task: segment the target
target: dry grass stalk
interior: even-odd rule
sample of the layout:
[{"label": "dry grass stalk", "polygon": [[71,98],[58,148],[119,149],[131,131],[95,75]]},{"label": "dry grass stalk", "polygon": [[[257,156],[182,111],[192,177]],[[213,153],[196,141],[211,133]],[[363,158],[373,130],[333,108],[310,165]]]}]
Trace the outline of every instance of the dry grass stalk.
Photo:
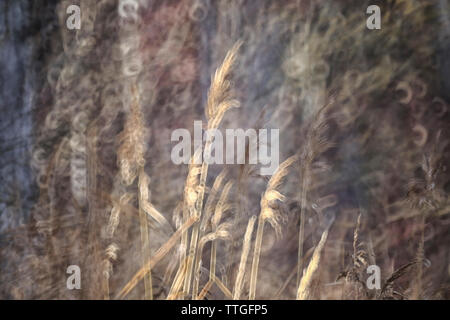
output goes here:
[{"label": "dry grass stalk", "polygon": [[184,191],[184,205],[188,212],[191,216],[196,214],[195,211],[195,207],[200,190],[199,187],[199,177],[201,170],[201,165],[198,164],[201,158],[201,149],[197,149],[194,154],[191,158],[189,165],[188,173],[185,184]]},{"label": "dry grass stalk", "polygon": [[[230,208],[230,206],[227,202],[228,195],[230,191],[232,186],[232,182],[230,180],[225,186],[222,192],[218,202],[215,209],[214,215],[211,220],[211,223],[213,230],[217,230],[219,228],[218,224],[219,224],[222,217],[222,214]],[[215,276],[216,272],[216,268],[217,246],[217,242],[213,240],[211,247],[210,270],[210,281]]]},{"label": "dry grass stalk", "polygon": [[[87,164],[87,172],[86,176],[87,184],[86,196],[89,204],[88,206],[89,224],[91,228],[88,233],[89,243],[92,243],[93,262],[92,260],[94,266],[101,266],[103,261],[101,244],[96,230],[98,230],[101,224],[99,211],[98,210],[98,202],[100,202],[97,177],[98,169],[97,138],[98,140],[98,129],[96,121],[93,121],[88,129],[86,146],[87,146],[86,158]],[[106,282],[103,275],[101,268],[96,268],[91,277],[91,282],[89,285],[93,298],[102,294],[109,294],[109,288],[103,287],[102,283]]]},{"label": "dry grass stalk", "polygon": [[[226,111],[233,107],[239,107],[239,102],[230,98],[230,81],[227,79],[230,73],[236,57],[237,52],[242,43],[238,41],[227,54],[221,66],[217,69],[212,81],[208,95],[207,105],[205,109],[206,117],[208,121],[208,129],[217,129]],[[197,196],[195,208],[195,213],[200,218],[202,214],[204,193],[205,192],[208,167],[208,163],[203,161],[200,174],[199,189]],[[199,230],[199,224],[195,224],[193,228],[191,236],[189,254],[193,260],[196,255]],[[184,287],[184,291],[189,295],[192,276],[192,266],[189,266]],[[209,155],[211,151],[212,141],[212,137],[209,137],[205,143],[204,154]]]},{"label": "dry grass stalk", "polygon": [[407,273],[408,269],[414,266],[417,262],[418,261],[412,261],[400,267],[392,273],[392,274],[385,282],[382,288],[381,287],[380,296],[381,298],[385,298],[387,294],[389,289],[391,289],[395,281]]},{"label": "dry grass stalk", "polygon": [[103,262],[103,268],[104,282],[103,286],[104,292],[104,300],[109,300],[110,298],[109,278],[112,271],[112,262],[110,261],[115,261],[117,258],[117,252],[119,248],[118,247],[115,243],[111,243],[107,248],[105,251],[105,255],[106,257]]},{"label": "dry grass stalk", "polygon": [[249,300],[254,300],[255,298],[256,293],[257,271],[258,273],[259,260],[261,249],[263,233],[264,224],[265,220],[262,215],[260,215],[258,221],[257,232],[255,242],[255,246],[252,265],[251,272],[250,281],[250,285]]},{"label": "dry grass stalk", "polygon": [[[239,174],[237,184],[237,191],[236,196],[237,206],[237,210],[235,211],[233,224],[236,225],[241,224],[239,223],[245,219],[242,218],[247,216],[247,209],[245,201],[248,190],[248,179],[250,175],[251,171],[251,167],[247,160],[245,163],[240,165]],[[230,257],[227,267],[227,276],[232,279],[234,270],[233,265],[237,258],[239,241],[239,236],[236,232],[232,233],[232,238],[227,249],[227,256]],[[245,150],[245,159],[249,159],[249,145],[250,144],[246,143]],[[257,124],[254,128],[258,128],[262,127],[262,124]]]},{"label": "dry grass stalk", "polygon": [[[143,202],[147,201],[148,195],[148,177],[145,173],[144,169],[142,167],[139,174],[138,182],[139,194],[139,217],[140,223],[141,245],[141,253],[142,264],[143,266],[150,258],[149,234],[148,227],[147,218],[144,210],[142,206]],[[148,275],[144,279],[144,292],[146,300],[151,300],[153,297],[153,295],[151,269],[149,269]]]},{"label": "dry grass stalk", "polygon": [[186,257],[178,271],[172,283],[172,286],[167,297],[167,300],[175,300],[183,294],[180,291],[183,285],[184,280],[186,271],[187,271],[187,267],[189,263],[189,257]]},{"label": "dry grass stalk", "polygon": [[211,218],[214,211],[214,207],[215,201],[219,192],[222,187],[222,185],[228,172],[227,168],[226,168],[222,170],[222,171],[216,178],[213,184],[213,186],[209,192],[207,200],[205,206],[205,213],[202,217],[201,223],[200,226],[200,232],[204,234],[205,233],[209,223],[211,222],[210,219]]},{"label": "dry grass stalk", "polygon": [[222,292],[225,296],[226,299],[232,300],[232,294],[231,292],[221,280],[214,275],[213,281]]},{"label": "dry grass stalk", "polygon": [[202,300],[204,299],[206,295],[209,291],[211,289],[212,285],[215,282],[212,280],[208,280],[208,281],[197,297],[196,300]]},{"label": "dry grass stalk", "polygon": [[304,260],[303,253],[304,249],[303,247],[305,232],[305,220],[307,204],[307,193],[311,178],[311,167],[315,159],[322,153],[334,145],[324,136],[328,128],[326,120],[326,113],[335,101],[333,96],[329,103],[325,104],[322,108],[319,109],[314,118],[307,133],[305,146],[303,149],[300,159],[300,177],[301,181],[300,200],[300,225],[299,234],[298,253],[297,288],[300,284],[300,280],[302,276]]},{"label": "dry grass stalk", "polygon": [[[148,210],[150,206],[148,200],[149,196],[148,191],[148,177],[145,173],[144,169],[145,161],[144,157],[146,129],[139,99],[138,85],[134,84],[130,87],[131,93],[131,100],[123,131],[120,136],[120,145],[118,151],[118,159],[122,183],[126,186],[131,185],[139,174],[138,183],[138,192],[139,214],[141,241],[141,257],[143,266],[150,258],[149,251],[150,247],[149,242],[149,237],[148,224],[145,212],[147,212],[159,222],[163,222],[162,215],[155,214],[153,210]],[[108,226],[108,233],[111,238],[119,222],[119,214],[123,203],[120,207],[114,206],[111,212],[110,222]],[[144,279],[145,291],[145,299],[152,299],[152,288],[151,271],[148,269],[148,276]],[[107,259],[105,272],[106,279],[109,279],[109,270],[112,264]],[[109,296],[109,284],[105,284],[105,291],[106,289],[105,298]]]},{"label": "dry grass stalk", "polygon": [[[158,222],[162,227],[168,227],[169,223],[159,211],[153,206],[149,200],[150,196],[148,187],[150,179],[142,166],[139,173],[138,182],[139,204],[139,217],[141,236],[141,248],[142,264],[144,265],[150,258],[150,253],[149,232],[148,227],[147,214]],[[153,287],[152,282],[151,271],[150,269],[148,276],[144,278],[145,299],[149,300],[153,300]]]},{"label": "dry grass stalk", "polygon": [[[275,300],[280,298],[281,295],[294,277],[297,273],[297,265],[295,265],[291,272],[282,285],[279,289],[274,296],[274,298]],[[305,259],[309,258],[312,254],[314,249],[316,248],[312,247],[308,249],[304,256]]]},{"label": "dry grass stalk", "polygon": [[297,300],[307,300],[311,295],[311,286],[313,278],[318,269],[320,261],[321,253],[325,245],[327,239],[328,233],[328,229],[323,232],[323,233],[319,242],[314,251],[313,255],[309,264],[300,282],[297,292]]},{"label": "dry grass stalk", "polygon": [[228,196],[232,186],[233,186],[233,182],[232,181],[228,181],[224,187],[222,191],[221,195],[215,209],[214,214],[211,220],[211,224],[213,229],[217,228],[222,218],[223,213],[230,209],[231,207],[229,203],[228,201],[227,203]]},{"label": "dry grass stalk", "polygon": [[[199,249],[203,249],[204,245],[208,242],[213,241],[217,239],[227,239],[229,236],[229,230],[232,226],[232,224],[227,222],[223,222],[225,223],[220,224],[214,231],[202,237],[199,242]],[[200,252],[199,255],[201,254]]]},{"label": "dry grass stalk", "polygon": [[163,227],[170,228],[170,224],[163,215],[163,214],[158,211],[149,200],[150,198],[150,194],[148,186],[149,186],[150,180],[149,176],[145,172],[143,167],[141,167],[139,175],[138,187],[139,195],[139,206],[143,211],[145,217],[145,213],[146,214],[157,222]]},{"label": "dry grass stalk", "polygon": [[[194,271],[195,278],[193,290],[193,297],[196,297],[198,292],[199,280],[200,276],[199,272],[201,265],[201,256],[203,251],[204,245],[208,242],[212,242],[212,247],[215,249],[211,251],[211,255],[215,256],[210,258],[212,259],[211,264],[215,266],[215,259],[216,249],[215,245],[217,240],[225,240],[230,238],[230,234],[229,230],[231,227],[231,223],[223,223],[216,228],[213,232],[208,234],[204,236],[200,239],[196,259],[195,257],[196,265]],[[210,280],[214,278],[215,272],[210,271]]]},{"label": "dry grass stalk", "polygon": [[232,298],[232,294],[230,290],[224,285],[222,281],[221,281],[216,277],[215,276],[214,280],[219,289],[220,289],[225,296],[225,298],[231,300]]},{"label": "dry grass stalk", "polygon": [[[197,251],[197,255],[195,259],[196,263],[194,271],[194,276],[193,297],[197,296],[199,284],[199,273],[201,262],[201,257],[205,240],[208,241],[212,241],[210,271],[210,281],[215,273],[216,259],[217,243],[213,240],[220,239],[225,239],[230,237],[228,230],[232,225],[227,224],[223,224],[219,225],[221,219],[224,212],[228,210],[231,207],[227,201],[229,193],[233,184],[230,180],[225,185],[215,209],[214,215],[211,220],[212,228],[213,232],[211,234],[204,236],[200,239],[199,247]],[[221,233],[226,231],[226,235]]]},{"label": "dry grass stalk", "polygon": [[[113,202],[113,207],[112,207],[107,227],[106,228],[106,235],[108,239],[112,239],[119,223],[120,218],[120,214],[123,210],[123,207],[127,205],[132,198],[132,194],[126,193],[121,195],[120,199],[118,201],[111,197]],[[118,247],[115,243],[111,243],[105,251],[105,258],[103,262],[103,270],[104,280],[103,287],[104,289],[103,296],[105,300],[110,300],[110,292],[109,281],[110,275],[112,271],[112,262],[110,261],[116,260],[117,256]]]},{"label": "dry grass stalk", "polygon": [[[187,178],[185,183],[184,192],[184,196],[183,205],[182,209],[183,221],[187,221],[191,217],[197,216],[195,209],[196,202],[200,191],[199,184],[199,175],[201,171],[201,165],[199,165],[201,157],[201,149],[197,149],[199,150],[195,150],[194,154],[191,158],[189,166]],[[180,263],[179,268],[181,268],[184,260],[187,255],[186,251],[188,246],[188,228],[182,235],[180,247]],[[181,298],[185,298],[182,295]]]},{"label": "dry grass stalk", "polygon": [[125,297],[139,282],[148,272],[152,268],[168,253],[177,242],[185,231],[191,227],[196,221],[198,221],[197,217],[193,216],[188,219],[171,237],[165,244],[160,247],[150,259],[128,282],[122,289],[119,293],[116,298],[121,299]]},{"label": "dry grass stalk", "polygon": [[258,268],[263,236],[263,231],[266,219],[276,231],[277,235],[281,233],[279,222],[280,215],[272,207],[276,200],[284,201],[285,197],[280,193],[276,189],[280,186],[283,179],[288,173],[288,167],[296,161],[297,157],[296,156],[292,156],[280,164],[276,171],[269,180],[266,190],[261,200],[261,209],[259,217],[253,258],[250,281],[250,286],[249,299],[254,300],[255,299]]},{"label": "dry grass stalk", "polygon": [[[225,178],[228,172],[227,167],[221,171],[221,172],[216,178],[213,184],[213,186],[209,192],[208,198],[205,207],[205,214],[202,215],[202,219],[200,225],[200,239],[204,235],[208,227],[211,223],[211,218],[214,211],[214,206],[218,193],[221,188]],[[194,273],[196,276],[195,282],[193,290],[193,297],[195,297],[195,291],[196,293],[195,286],[198,291],[199,280],[198,271],[194,270]],[[201,264],[197,264],[198,267]],[[211,282],[211,277],[210,280]]]},{"label": "dry grass stalk", "polygon": [[137,176],[139,171],[139,168],[145,165],[144,153],[145,151],[145,135],[146,129],[144,123],[144,118],[140,106],[137,85],[132,85],[131,90],[132,100],[130,104],[130,109],[125,124],[124,129],[120,136],[120,146],[118,150],[118,159],[121,176],[125,185],[131,185]]},{"label": "dry grass stalk", "polygon": [[[150,216],[163,226],[168,226],[168,223],[164,217],[149,201],[149,178],[144,169],[145,163],[144,155],[145,149],[145,135],[146,129],[144,123],[144,118],[142,113],[137,85],[133,85],[131,89],[132,97],[132,101],[130,105],[130,111],[125,126],[123,134],[123,141],[118,153],[119,155],[122,178],[126,185],[130,185],[138,174],[138,205],[140,225],[141,241],[141,256],[143,266],[150,258],[149,229],[146,214]],[[144,279],[145,295],[145,299],[152,299],[153,295],[151,271],[149,268],[148,274]]]},{"label": "dry grass stalk", "polygon": [[256,220],[256,216],[252,216],[249,221],[247,227],[244,238],[242,252],[239,265],[238,272],[235,283],[233,297],[234,300],[239,300],[242,292],[244,281],[243,282],[247,261],[248,255],[250,250],[251,242],[251,238]]},{"label": "dry grass stalk", "polygon": [[198,248],[196,260],[200,262],[201,262],[201,254],[205,244],[208,242],[213,242],[216,240],[220,240],[228,239],[230,236],[229,228],[230,229],[232,225],[229,223],[223,223],[217,227],[214,231],[202,237],[199,242],[199,246]]},{"label": "dry grass stalk", "polygon": [[[420,236],[418,248],[416,254],[416,274],[413,283],[411,298],[414,299],[420,299],[422,294],[423,286],[422,280],[423,276],[423,266],[425,258],[425,229],[427,217],[440,206],[442,200],[441,197],[436,189],[437,181],[436,177],[441,170],[441,165],[439,159],[436,155],[437,143],[430,155],[424,155],[421,166],[424,175],[424,179],[415,179],[410,184],[407,201],[411,203],[413,207],[419,209],[420,215],[417,220],[420,227]],[[441,133],[439,132],[436,139],[438,141]]]},{"label": "dry grass stalk", "polygon": [[[357,271],[361,265],[361,261],[364,265],[366,262],[364,257],[366,253],[362,250],[358,250],[359,245],[359,234],[361,226],[361,212],[358,216],[353,238],[353,267],[352,272],[356,278],[356,279],[360,280],[359,279]],[[357,280],[354,285],[355,299],[359,299],[359,291],[358,289],[360,284]]]},{"label": "dry grass stalk", "polygon": [[224,294],[227,299],[232,299],[232,295],[231,291],[227,288],[223,282],[219,280],[215,275],[212,279],[208,280],[208,281],[205,286],[197,297],[196,300],[203,300],[211,288],[214,283],[216,284],[220,291]]},{"label": "dry grass stalk", "polygon": [[354,231],[353,244],[353,262],[354,266],[356,266],[358,262],[357,260],[358,244],[359,233],[361,222],[361,214],[359,214],[357,220],[357,222],[356,227]]}]

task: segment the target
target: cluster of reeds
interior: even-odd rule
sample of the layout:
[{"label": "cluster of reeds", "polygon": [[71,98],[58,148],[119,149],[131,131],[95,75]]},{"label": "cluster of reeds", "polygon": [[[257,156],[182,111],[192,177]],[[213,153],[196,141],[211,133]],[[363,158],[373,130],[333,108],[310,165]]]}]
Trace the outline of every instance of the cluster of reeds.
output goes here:
[{"label": "cluster of reeds", "polygon": [[[308,138],[309,142],[302,156],[294,155],[282,162],[269,180],[265,192],[261,197],[259,217],[253,216],[249,219],[242,245],[242,252],[234,286],[231,290],[217,277],[216,265],[218,240],[229,240],[232,223],[222,222],[224,213],[232,208],[228,199],[233,184],[232,180],[225,183],[228,171],[224,170],[216,178],[207,198],[205,208],[203,206],[208,168],[207,162],[198,162],[199,158],[209,154],[212,140],[206,139],[204,155],[197,150],[191,159],[184,189],[183,213],[181,225],[171,238],[152,258],[148,258],[143,266],[120,292],[118,298],[124,298],[142,278],[146,279],[151,278],[151,269],[171,248],[179,238],[181,251],[178,270],[173,280],[167,299],[189,298],[194,299],[203,299],[214,283],[227,298],[240,299],[245,283],[246,265],[252,242],[252,235],[256,219],[258,221],[256,235],[253,246],[253,257],[249,279],[249,299],[255,299],[259,265],[265,224],[267,221],[275,229],[277,237],[281,235],[280,215],[275,202],[286,200],[279,190],[292,165],[300,160],[309,166],[318,154],[325,151],[331,144],[323,137],[325,128],[324,113],[330,105],[326,105],[317,115],[317,120],[312,123]],[[213,77],[207,99],[206,114],[209,129],[216,129],[228,109],[240,103],[230,98],[230,73],[241,43],[237,43],[227,54],[222,65],[218,68]],[[315,249],[308,266],[302,274],[298,287],[297,299],[310,299],[311,283],[319,267],[320,257],[328,236],[328,225]],[[203,250],[207,242],[211,242],[209,265],[209,279],[200,291]],[[299,219],[305,220],[304,213]],[[189,233],[191,237],[188,247]],[[132,126],[133,130],[138,126]]]}]

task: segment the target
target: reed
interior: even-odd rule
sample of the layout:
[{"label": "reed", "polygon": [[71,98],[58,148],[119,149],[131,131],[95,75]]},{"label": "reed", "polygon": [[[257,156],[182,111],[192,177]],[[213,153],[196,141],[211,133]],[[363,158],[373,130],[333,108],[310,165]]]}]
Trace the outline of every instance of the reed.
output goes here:
[{"label": "reed", "polygon": [[250,280],[249,300],[255,300],[258,269],[263,237],[263,231],[265,222],[268,221],[275,230],[278,236],[281,232],[279,223],[280,215],[277,211],[273,209],[273,204],[277,201],[282,201],[286,198],[277,190],[280,186],[284,178],[288,172],[288,167],[292,165],[297,160],[297,156],[292,156],[279,165],[279,166],[268,182],[266,190],[261,199],[261,209],[258,222],[253,258]]},{"label": "reed", "polygon": [[247,261],[248,255],[250,250],[251,242],[251,238],[257,216],[252,216],[249,220],[246,231],[244,236],[243,245],[239,266],[237,275],[234,288],[233,299],[235,300],[239,300],[241,295],[244,283],[243,283]]},{"label": "reed", "polygon": [[311,287],[313,279],[319,268],[320,258],[328,236],[328,229],[322,233],[321,238],[314,251],[313,255],[309,264],[306,271],[301,279],[300,284],[297,291],[297,300],[306,300],[311,297],[312,291]]},{"label": "reed", "polygon": [[[235,61],[237,52],[242,43],[238,41],[227,54],[221,66],[216,71],[212,79],[205,110],[206,117],[208,121],[208,129],[214,129],[218,128],[226,112],[233,107],[239,107],[239,101],[230,98],[231,82],[226,79],[230,76],[231,69]],[[201,218],[203,207],[204,194],[206,186],[206,182],[208,170],[208,162],[203,160],[200,171],[199,190],[196,196],[195,209],[194,214]],[[189,256],[194,259],[197,251],[199,228],[199,224],[195,224],[192,231],[189,252]],[[192,265],[189,264],[184,285],[184,289],[185,293],[189,294],[191,285],[192,275]],[[208,137],[205,143],[204,151],[204,155],[209,155],[211,151],[212,141],[212,137]],[[193,261],[194,266],[197,262]]]},{"label": "reed", "polygon": [[333,96],[330,101],[318,110],[313,119],[308,129],[306,136],[306,141],[300,155],[300,179],[301,183],[300,196],[300,224],[298,242],[298,255],[297,259],[298,263],[297,276],[297,287],[299,287],[303,271],[304,259],[304,248],[305,226],[306,212],[308,205],[307,199],[308,195],[308,189],[311,183],[311,174],[313,162],[317,159],[318,156],[333,146],[333,143],[327,139],[326,134],[328,128],[327,121],[327,113],[331,106],[333,105],[335,97]]},{"label": "reed", "polygon": [[[210,276],[209,280],[213,279],[216,272],[216,258],[217,246],[216,239],[226,239],[230,238],[229,231],[224,231],[232,225],[228,224],[220,224],[222,217],[224,212],[230,209],[230,206],[228,202],[228,196],[230,191],[233,183],[230,181],[225,184],[215,209],[214,215],[211,220],[212,229],[212,233],[208,235],[203,236],[200,240],[199,249],[197,250],[196,263],[194,271],[194,277],[195,275],[193,290],[193,297],[196,297],[198,292],[199,282],[200,275],[199,274],[201,263],[201,258],[204,245],[206,241],[212,241],[211,248],[210,271]],[[226,226],[226,229],[223,228]]]}]

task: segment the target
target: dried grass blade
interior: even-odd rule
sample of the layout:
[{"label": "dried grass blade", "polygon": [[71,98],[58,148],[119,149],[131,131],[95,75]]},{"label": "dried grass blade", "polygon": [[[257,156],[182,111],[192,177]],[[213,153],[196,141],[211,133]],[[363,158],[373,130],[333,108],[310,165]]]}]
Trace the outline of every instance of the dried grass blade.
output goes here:
[{"label": "dried grass blade", "polygon": [[313,255],[304,275],[303,276],[300,282],[297,293],[297,300],[306,300],[310,297],[311,293],[311,286],[313,278],[318,269],[320,261],[321,253],[325,245],[327,238],[328,234],[328,230],[325,230],[322,235],[320,240],[314,251]]}]

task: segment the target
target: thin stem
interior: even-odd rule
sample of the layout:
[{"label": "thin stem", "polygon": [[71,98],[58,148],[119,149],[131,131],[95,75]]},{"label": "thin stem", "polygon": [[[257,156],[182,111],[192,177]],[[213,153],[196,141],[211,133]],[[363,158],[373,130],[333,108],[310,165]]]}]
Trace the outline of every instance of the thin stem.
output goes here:
[{"label": "thin stem", "polygon": [[116,298],[119,299],[124,298],[139,282],[148,272],[151,268],[163,258],[172,248],[177,242],[183,233],[189,228],[197,221],[195,217],[191,217],[177,230],[165,244],[160,247],[150,259],[146,263],[132,278],[123,288],[119,293]]},{"label": "thin stem", "polygon": [[306,200],[307,192],[307,188],[309,181],[307,163],[303,168],[303,175],[301,192],[300,209],[300,228],[299,233],[298,252],[297,267],[298,265],[297,272],[297,289],[300,283],[302,277],[303,269],[303,259],[304,261],[303,252],[304,236],[305,222]]},{"label": "thin stem", "polygon": [[[188,234],[189,230],[184,230],[186,231],[182,233],[181,238],[181,251],[179,263],[179,269],[181,269],[186,258],[187,254],[188,241],[189,236]],[[188,216],[189,216],[187,208],[183,207],[183,215],[184,221],[187,221]],[[184,293],[182,293],[180,297],[181,300],[185,299],[184,298]]]},{"label": "thin stem", "polygon": [[[139,215],[140,223],[141,245],[141,253],[142,265],[144,265],[150,258],[149,234],[147,221],[146,214],[142,207],[142,197],[139,190]],[[153,298],[151,268],[149,268],[148,273],[144,278],[145,300],[152,300]],[[142,177],[144,168],[140,168],[139,180],[138,185],[140,186],[142,182]]]},{"label": "thin stem", "polygon": [[256,220],[256,216],[252,216],[249,221],[247,227],[246,232],[244,238],[243,247],[240,262],[235,284],[234,291],[233,300],[239,300],[241,294],[247,261],[248,256],[250,248],[251,241],[251,237],[253,232],[254,226]]},{"label": "thin stem", "polygon": [[[202,214],[203,205],[204,193],[206,187],[206,183],[208,168],[208,164],[203,160],[200,177],[198,197],[197,198],[195,211],[194,215],[195,214],[199,220]],[[196,256],[198,241],[199,230],[200,226],[200,222],[196,222],[193,227],[190,244],[189,255],[193,261]],[[198,262],[194,260],[188,267],[184,284],[184,292],[189,295],[193,270],[193,266]],[[205,154],[210,154],[211,147],[212,143],[212,136],[207,141],[205,145]]]},{"label": "thin stem", "polygon": [[215,282],[212,280],[208,280],[208,281],[205,286],[197,297],[196,300],[202,300],[204,299],[206,295],[209,291],[211,289],[212,285]]},{"label": "thin stem", "polygon": [[249,300],[255,300],[256,286],[258,269],[261,249],[265,219],[260,215],[258,221],[257,233],[256,235],[254,252],[252,265],[250,283]]},{"label": "thin stem", "polygon": [[216,259],[217,249],[217,245],[216,241],[212,241],[211,246],[211,252],[210,271],[210,280],[214,279],[216,272]]}]

